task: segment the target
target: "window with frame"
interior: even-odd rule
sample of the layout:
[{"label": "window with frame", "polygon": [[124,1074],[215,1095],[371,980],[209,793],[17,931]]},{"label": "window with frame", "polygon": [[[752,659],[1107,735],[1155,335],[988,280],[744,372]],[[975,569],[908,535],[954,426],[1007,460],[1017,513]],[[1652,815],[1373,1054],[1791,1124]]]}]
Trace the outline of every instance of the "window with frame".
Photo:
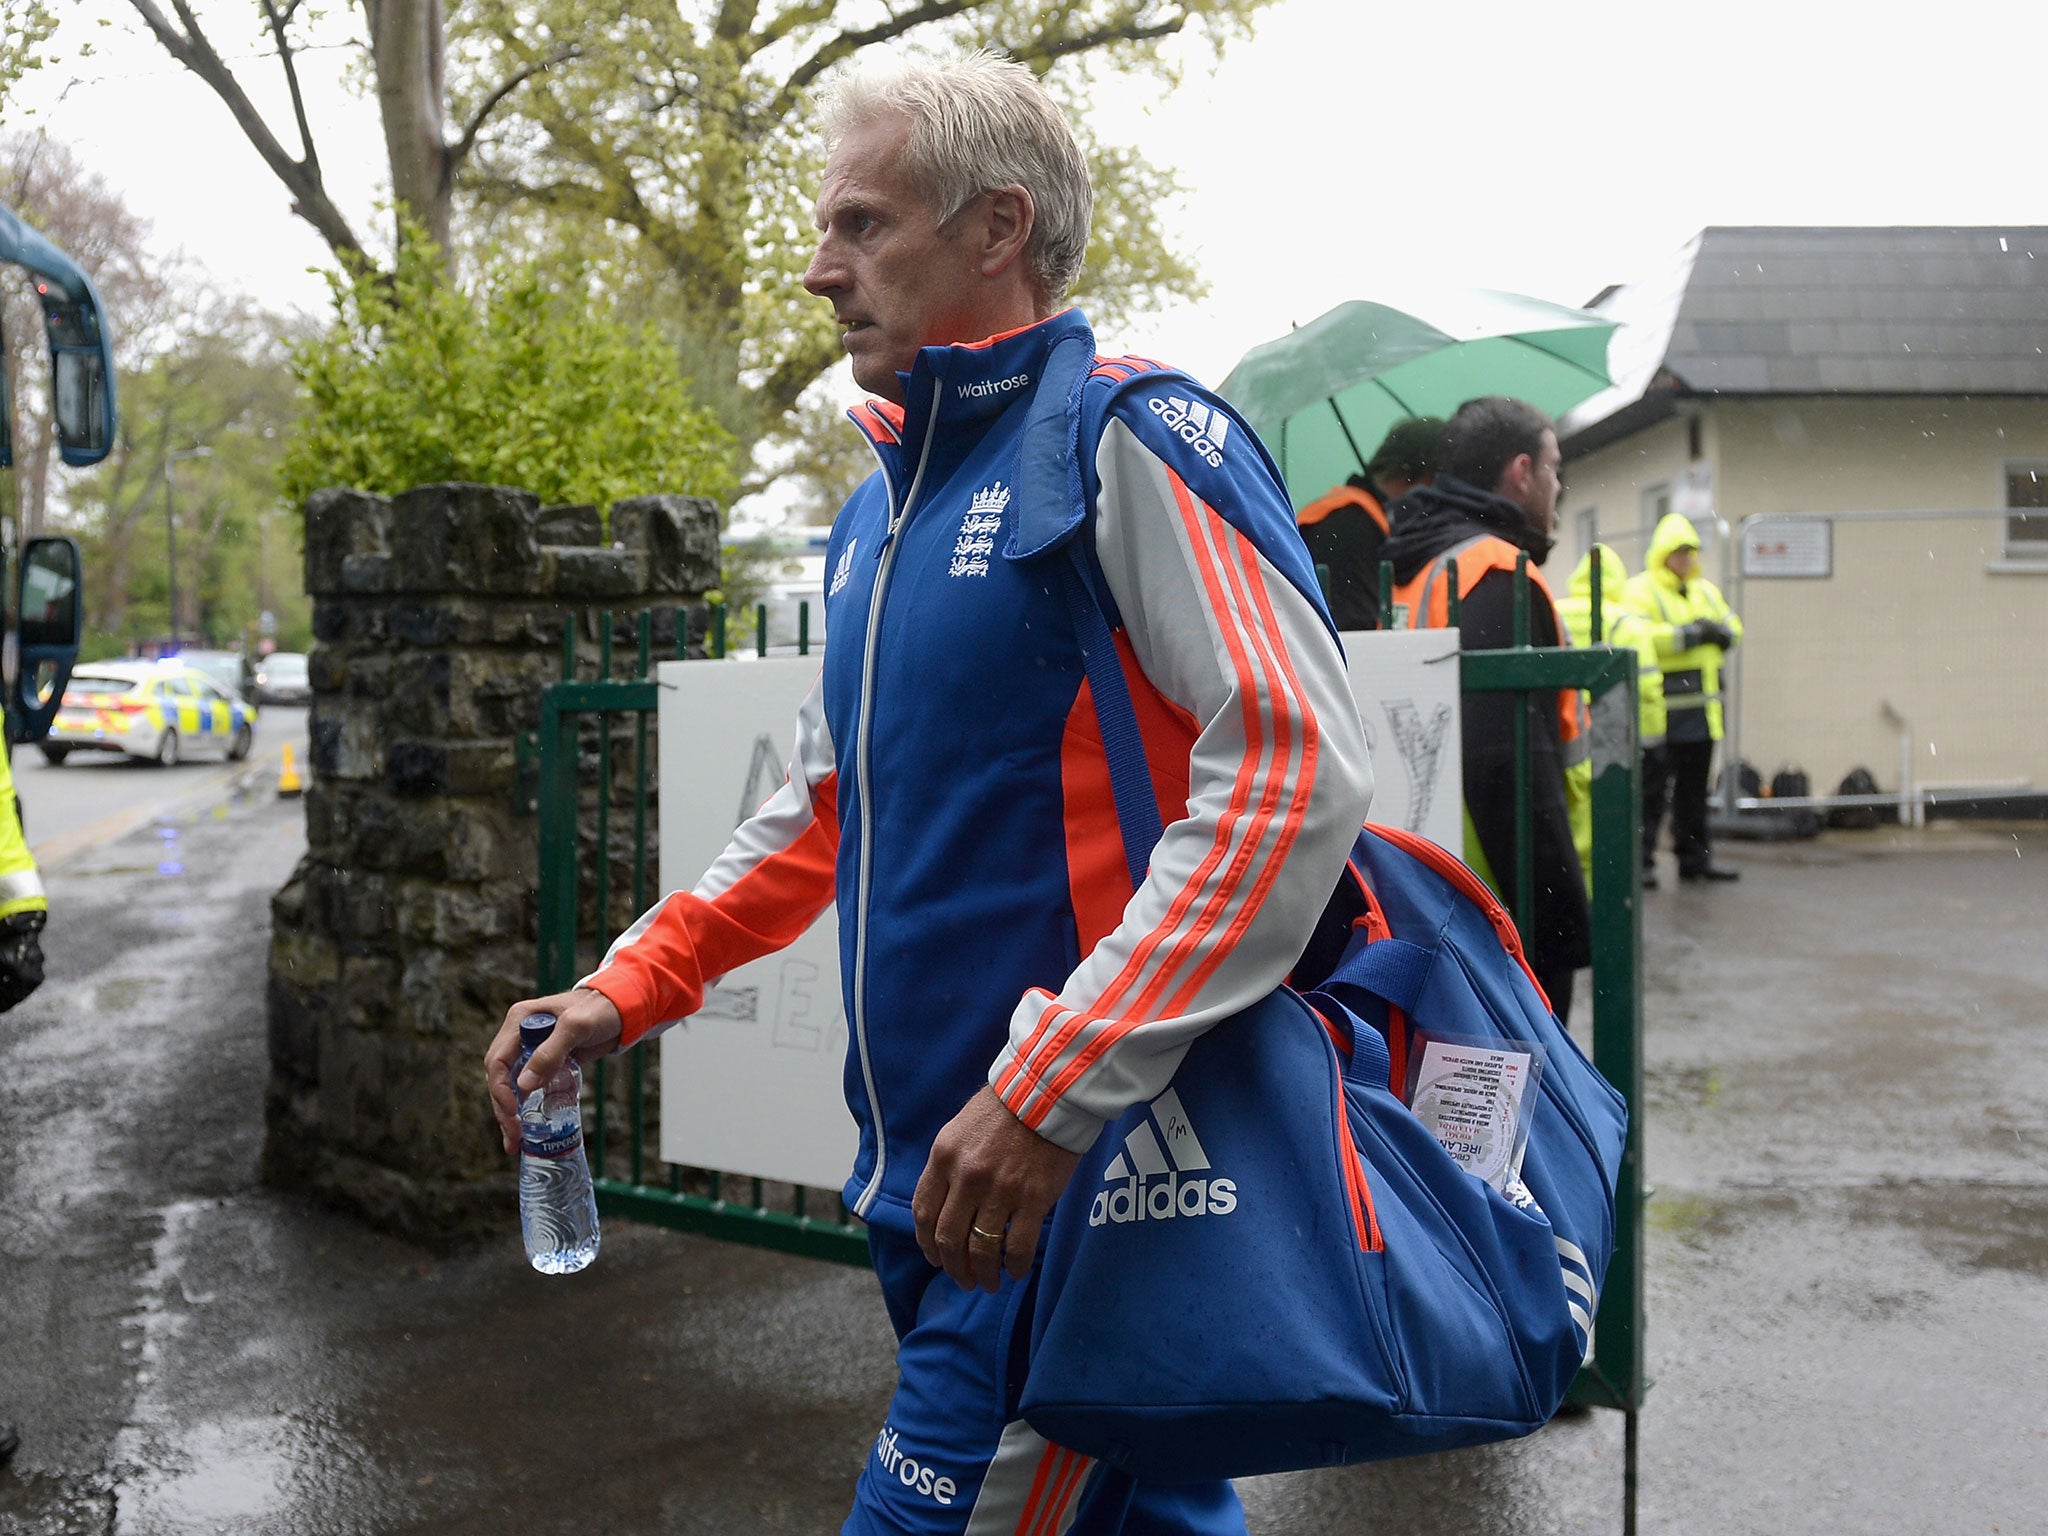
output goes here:
[{"label": "window with frame", "polygon": [[1668,482],[1643,488],[1640,494],[1640,530],[1643,546],[1647,549],[1658,524],[1672,509],[1672,487]]},{"label": "window with frame", "polygon": [[1590,552],[1599,539],[1599,527],[1598,510],[1596,506],[1588,506],[1577,511],[1574,515],[1577,546],[1581,554]]},{"label": "window with frame", "polygon": [[2008,462],[2005,476],[2007,514],[2004,552],[2007,559],[2048,562],[2048,460]]}]

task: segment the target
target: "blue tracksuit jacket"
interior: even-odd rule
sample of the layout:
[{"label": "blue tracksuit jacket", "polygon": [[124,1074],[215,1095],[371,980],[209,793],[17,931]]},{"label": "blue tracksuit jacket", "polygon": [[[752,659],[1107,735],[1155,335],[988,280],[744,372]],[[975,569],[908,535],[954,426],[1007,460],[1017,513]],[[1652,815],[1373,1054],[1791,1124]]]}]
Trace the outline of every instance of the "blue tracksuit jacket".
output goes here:
[{"label": "blue tracksuit jacket", "polygon": [[[1102,360],[1084,318],[1075,310],[980,344],[924,348],[907,378],[905,408],[871,402],[853,412],[881,465],[837,518],[827,555],[827,648],[819,681],[802,712],[788,784],[746,823],[693,891],[672,893],[623,934],[587,983],[619,1005],[629,1042],[696,1009],[719,974],[787,943],[836,898],[850,1039],[845,1088],[862,1137],[845,1199],[872,1226],[909,1233],[909,1200],[936,1134],[985,1081],[1024,1122],[1067,1148],[1084,1150],[1107,1119],[1164,1089],[1190,1039],[1284,979],[1341,868],[1371,795],[1366,747],[1337,644],[1277,473],[1251,431],[1187,377],[1136,359]],[[1135,893],[1125,868],[1107,770],[1058,568],[1078,537],[1121,618],[1118,635],[1167,832]],[[1091,377],[1111,402],[1082,443],[1082,388]]]}]

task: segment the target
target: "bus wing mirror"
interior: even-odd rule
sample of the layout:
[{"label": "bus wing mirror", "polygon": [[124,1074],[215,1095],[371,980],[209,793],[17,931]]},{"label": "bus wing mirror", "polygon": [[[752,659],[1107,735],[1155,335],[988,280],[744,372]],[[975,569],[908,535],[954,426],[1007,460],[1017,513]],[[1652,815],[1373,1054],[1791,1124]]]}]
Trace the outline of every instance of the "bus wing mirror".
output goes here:
[{"label": "bus wing mirror", "polygon": [[49,318],[49,369],[57,426],[57,446],[68,466],[95,465],[115,447],[115,394],[104,329],[82,303],[56,303],[54,295],[45,295],[43,306]]},{"label": "bus wing mirror", "polygon": [[64,462],[79,467],[95,464],[104,458],[112,447],[112,396],[105,356],[98,348],[61,348],[53,352],[53,389],[58,440]]},{"label": "bus wing mirror", "polygon": [[80,650],[83,621],[80,549],[74,540],[63,537],[37,537],[26,541],[19,556],[16,598],[18,661],[6,701],[11,736],[18,741],[35,742],[47,735]]},{"label": "bus wing mirror", "polygon": [[110,335],[103,304],[89,275],[50,241],[5,208],[0,208],[0,261],[22,266],[32,274],[34,290],[44,312],[51,363],[58,445],[63,462],[73,467],[87,467],[101,462],[110,453],[116,430],[115,384]]}]

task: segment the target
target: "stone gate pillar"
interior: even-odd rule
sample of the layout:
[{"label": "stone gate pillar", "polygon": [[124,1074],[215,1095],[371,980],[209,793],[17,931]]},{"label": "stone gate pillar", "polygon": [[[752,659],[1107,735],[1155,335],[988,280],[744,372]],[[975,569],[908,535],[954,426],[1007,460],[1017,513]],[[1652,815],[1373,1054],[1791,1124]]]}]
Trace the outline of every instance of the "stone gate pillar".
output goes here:
[{"label": "stone gate pillar", "polygon": [[[631,637],[640,610],[652,610],[661,654],[674,654],[673,614],[717,583],[720,533],[716,506],[699,498],[641,497],[614,505],[606,542],[595,508],[542,508],[531,494],[503,487],[444,483],[388,499],[346,491],[321,491],[306,503],[305,572],[314,607],[306,856],[274,900],[268,990],[270,1063],[263,1176],[271,1184],[313,1193],[411,1235],[444,1240],[504,1225],[515,1217],[508,1168],[481,1088],[481,1054],[509,1002],[531,994],[535,977],[537,822],[518,802],[517,735],[538,727],[541,688],[561,677],[564,625],[575,627],[586,676],[594,675],[597,610],[615,612],[620,637]],[[634,654],[629,638],[615,649],[622,668]]]}]

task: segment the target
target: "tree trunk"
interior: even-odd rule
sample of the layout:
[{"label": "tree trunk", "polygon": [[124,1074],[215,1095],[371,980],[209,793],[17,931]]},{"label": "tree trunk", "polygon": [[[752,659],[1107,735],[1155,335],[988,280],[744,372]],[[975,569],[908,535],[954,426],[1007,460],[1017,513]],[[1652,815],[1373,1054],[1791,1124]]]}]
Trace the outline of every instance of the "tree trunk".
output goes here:
[{"label": "tree trunk", "polygon": [[394,193],[401,217],[409,217],[447,254],[451,249],[452,180],[444,131],[443,15],[440,0],[366,0],[381,116]]}]

